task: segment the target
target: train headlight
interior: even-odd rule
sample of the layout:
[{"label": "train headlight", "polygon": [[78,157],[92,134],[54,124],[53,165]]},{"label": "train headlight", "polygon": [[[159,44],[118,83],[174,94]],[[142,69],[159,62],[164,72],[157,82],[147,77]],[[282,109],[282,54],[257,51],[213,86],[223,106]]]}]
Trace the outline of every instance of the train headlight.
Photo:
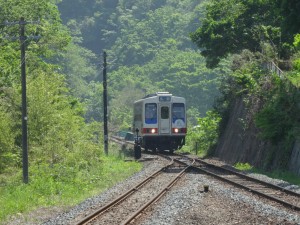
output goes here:
[{"label": "train headlight", "polygon": [[172,133],[177,134],[185,134],[187,130],[186,128],[173,128],[172,131]]},{"label": "train headlight", "polygon": [[143,128],[142,133],[145,134],[157,134],[158,133],[158,129],[156,128]]}]

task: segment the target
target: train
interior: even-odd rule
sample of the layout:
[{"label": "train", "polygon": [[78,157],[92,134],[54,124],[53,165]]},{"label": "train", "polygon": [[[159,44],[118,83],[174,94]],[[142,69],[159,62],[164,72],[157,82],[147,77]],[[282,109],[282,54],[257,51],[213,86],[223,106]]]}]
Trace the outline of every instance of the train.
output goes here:
[{"label": "train", "polygon": [[176,150],[180,149],[185,143],[185,138],[187,131],[186,102],[185,98],[181,97],[175,96],[168,92],[157,92],[154,94],[150,94],[134,102],[133,117],[133,131],[138,133],[141,147],[146,151],[150,150],[154,152],[159,151],[161,152],[167,150],[172,153]]}]

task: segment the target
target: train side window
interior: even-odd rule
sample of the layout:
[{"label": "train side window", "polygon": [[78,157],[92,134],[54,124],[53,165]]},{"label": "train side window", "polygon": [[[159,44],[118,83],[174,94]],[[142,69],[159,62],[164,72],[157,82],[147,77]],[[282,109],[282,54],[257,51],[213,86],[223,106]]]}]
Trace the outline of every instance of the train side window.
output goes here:
[{"label": "train side window", "polygon": [[184,121],[185,121],[185,111],[184,104],[182,103],[173,103],[172,110],[172,119],[174,123],[177,119],[180,119]]},{"label": "train side window", "polygon": [[161,108],[161,119],[169,119],[169,107],[164,106],[162,107]]},{"label": "train side window", "polygon": [[145,104],[145,123],[150,124],[156,124],[157,122],[157,107],[156,103],[149,103]]}]

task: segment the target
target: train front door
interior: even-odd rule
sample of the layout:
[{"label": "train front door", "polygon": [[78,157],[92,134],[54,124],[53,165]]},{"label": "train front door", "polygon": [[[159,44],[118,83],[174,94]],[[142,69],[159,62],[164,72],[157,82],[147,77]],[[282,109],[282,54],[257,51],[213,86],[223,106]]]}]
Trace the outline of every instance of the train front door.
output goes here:
[{"label": "train front door", "polygon": [[161,105],[160,108],[160,114],[159,129],[159,133],[162,134],[169,134],[171,133],[171,129],[170,114],[170,107],[167,105]]}]

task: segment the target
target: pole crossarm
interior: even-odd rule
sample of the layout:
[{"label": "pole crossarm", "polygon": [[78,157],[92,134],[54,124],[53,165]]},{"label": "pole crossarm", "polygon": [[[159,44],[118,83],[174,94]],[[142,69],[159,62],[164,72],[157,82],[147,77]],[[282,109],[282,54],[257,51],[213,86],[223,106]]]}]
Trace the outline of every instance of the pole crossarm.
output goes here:
[{"label": "pole crossarm", "polygon": [[18,21],[10,22],[6,21],[3,23],[2,24],[6,26],[20,25],[33,24],[40,24],[40,20],[36,21],[25,21],[23,17],[23,21],[22,18]]},{"label": "pole crossarm", "polygon": [[31,36],[17,37],[13,37],[5,36],[4,39],[7,39],[13,41],[18,41],[33,40],[38,40],[42,37],[40,36]]}]

